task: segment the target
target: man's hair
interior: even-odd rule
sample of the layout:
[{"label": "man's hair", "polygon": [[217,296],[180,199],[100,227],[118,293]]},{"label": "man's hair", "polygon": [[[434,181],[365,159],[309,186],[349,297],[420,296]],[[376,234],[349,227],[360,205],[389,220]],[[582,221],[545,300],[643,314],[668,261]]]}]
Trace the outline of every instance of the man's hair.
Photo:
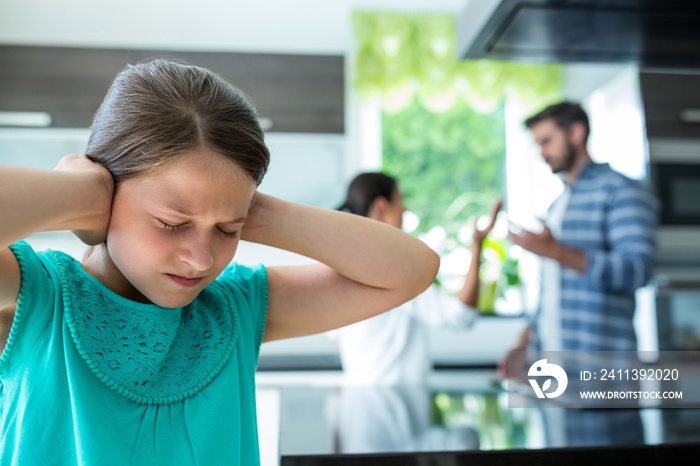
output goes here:
[{"label": "man's hair", "polygon": [[579,122],[584,125],[586,132],[584,142],[586,142],[590,133],[590,128],[588,116],[581,106],[573,102],[566,101],[550,105],[526,119],[524,123],[528,128],[532,128],[536,124],[546,120],[552,120],[558,126],[566,131],[570,129],[573,123]]}]

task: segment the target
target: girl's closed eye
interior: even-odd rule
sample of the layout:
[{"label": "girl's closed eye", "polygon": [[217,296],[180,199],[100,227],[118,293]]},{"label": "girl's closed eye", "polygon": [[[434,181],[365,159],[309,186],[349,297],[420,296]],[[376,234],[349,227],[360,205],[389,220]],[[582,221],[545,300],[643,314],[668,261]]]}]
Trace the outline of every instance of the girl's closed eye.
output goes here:
[{"label": "girl's closed eye", "polygon": [[173,231],[177,231],[182,229],[187,225],[185,224],[173,224],[166,222],[160,218],[156,218],[156,219],[161,225],[161,226],[167,230]]},{"label": "girl's closed eye", "polygon": [[238,231],[235,231],[231,232],[223,230],[219,228],[219,232],[226,238],[230,239],[234,239],[238,237]]},{"label": "girl's closed eye", "polygon": [[[184,229],[187,225],[187,223],[179,224],[172,224],[165,221],[159,218],[156,218],[157,220],[164,229],[171,231],[178,231]],[[228,239],[234,239],[238,238],[238,231],[227,231],[218,227],[217,229],[222,236]]]}]

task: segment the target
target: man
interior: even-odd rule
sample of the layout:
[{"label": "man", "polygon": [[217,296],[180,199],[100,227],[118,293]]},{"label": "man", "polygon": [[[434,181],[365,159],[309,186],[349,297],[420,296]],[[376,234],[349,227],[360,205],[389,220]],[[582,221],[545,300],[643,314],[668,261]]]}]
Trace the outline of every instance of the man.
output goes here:
[{"label": "man", "polygon": [[588,117],[579,104],[563,102],[549,106],[525,121],[541,150],[541,155],[553,172],[564,176],[565,190],[549,208],[545,227],[541,233],[511,230],[510,239],[523,248],[542,257],[542,291],[540,307],[516,344],[501,361],[500,370],[505,377],[508,358],[513,356],[515,351],[636,351],[636,337],[633,325],[635,306],[635,291],[646,284],[652,276],[655,252],[655,236],[658,219],[658,202],[649,188],[618,173],[605,164],[594,163],[586,147],[590,130]]}]

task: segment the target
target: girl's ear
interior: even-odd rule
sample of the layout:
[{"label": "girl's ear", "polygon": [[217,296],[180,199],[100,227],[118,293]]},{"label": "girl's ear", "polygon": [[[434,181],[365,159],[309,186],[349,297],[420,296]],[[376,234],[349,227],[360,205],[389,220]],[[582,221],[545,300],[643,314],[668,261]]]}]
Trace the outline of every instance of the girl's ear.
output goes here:
[{"label": "girl's ear", "polygon": [[388,200],[382,196],[378,196],[380,197],[375,198],[371,204],[368,213],[368,217],[377,220],[382,220],[383,216],[388,204]]}]

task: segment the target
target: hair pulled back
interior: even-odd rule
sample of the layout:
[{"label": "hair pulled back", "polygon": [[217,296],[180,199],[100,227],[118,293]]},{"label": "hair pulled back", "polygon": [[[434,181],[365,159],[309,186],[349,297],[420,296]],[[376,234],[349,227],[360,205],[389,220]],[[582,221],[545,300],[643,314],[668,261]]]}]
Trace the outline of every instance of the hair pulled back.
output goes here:
[{"label": "hair pulled back", "polygon": [[393,197],[396,192],[397,184],[396,179],[388,175],[377,172],[369,172],[358,174],[349,184],[345,202],[337,209],[363,216],[368,216],[371,206],[375,199],[382,197],[391,202]]},{"label": "hair pulled back", "polygon": [[111,172],[116,182],[143,175],[188,152],[199,149],[211,150],[232,160],[248,173],[257,184],[261,183],[269,165],[270,156],[254,107],[243,93],[218,75],[206,69],[161,58],[133,65],[129,65],[116,76],[94,118],[86,152],[90,159],[104,166]]}]

